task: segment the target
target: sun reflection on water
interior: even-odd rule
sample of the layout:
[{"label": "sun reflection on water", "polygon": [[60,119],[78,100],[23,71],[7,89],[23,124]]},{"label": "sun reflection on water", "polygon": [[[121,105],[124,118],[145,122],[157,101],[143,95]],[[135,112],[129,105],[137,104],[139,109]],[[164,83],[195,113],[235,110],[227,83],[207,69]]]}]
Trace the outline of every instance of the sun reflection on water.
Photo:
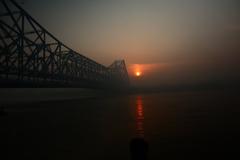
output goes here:
[{"label": "sun reflection on water", "polygon": [[141,138],[144,138],[144,112],[143,101],[141,96],[138,96],[136,99],[136,124],[137,136]]}]

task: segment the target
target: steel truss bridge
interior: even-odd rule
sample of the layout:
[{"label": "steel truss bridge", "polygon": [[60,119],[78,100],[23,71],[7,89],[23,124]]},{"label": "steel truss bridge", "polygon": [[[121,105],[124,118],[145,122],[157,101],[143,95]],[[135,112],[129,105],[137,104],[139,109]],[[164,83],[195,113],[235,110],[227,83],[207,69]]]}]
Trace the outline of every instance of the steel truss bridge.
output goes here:
[{"label": "steel truss bridge", "polygon": [[124,60],[116,61],[108,67],[100,64],[76,52],[62,43],[43,27],[29,14],[19,5],[13,0],[0,0],[0,79],[1,87],[8,86],[28,86],[32,87],[36,86],[51,87],[90,87],[94,88],[98,87],[107,88],[120,88],[127,87],[129,84],[128,74]]}]

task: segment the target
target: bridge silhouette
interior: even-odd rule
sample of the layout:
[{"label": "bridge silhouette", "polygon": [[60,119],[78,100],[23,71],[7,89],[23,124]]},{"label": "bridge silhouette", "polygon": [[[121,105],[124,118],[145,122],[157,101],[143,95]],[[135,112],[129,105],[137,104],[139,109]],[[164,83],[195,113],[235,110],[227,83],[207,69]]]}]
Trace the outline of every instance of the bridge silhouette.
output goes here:
[{"label": "bridge silhouette", "polygon": [[22,86],[28,86],[32,87],[36,86],[45,87],[67,87],[106,88],[119,88],[128,87],[129,83],[129,78],[124,60],[115,61],[113,64],[107,67],[98,63],[66,46],[42,26],[28,13],[18,4],[13,0],[0,0],[0,77],[1,87]]}]

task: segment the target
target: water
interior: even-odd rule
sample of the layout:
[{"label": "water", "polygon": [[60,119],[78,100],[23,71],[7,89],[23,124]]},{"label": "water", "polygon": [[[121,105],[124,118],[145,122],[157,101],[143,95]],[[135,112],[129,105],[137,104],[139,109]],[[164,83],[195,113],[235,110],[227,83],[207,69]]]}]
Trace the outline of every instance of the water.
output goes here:
[{"label": "water", "polygon": [[83,159],[92,160],[98,159],[115,160],[131,160],[130,145],[131,140],[135,138],[144,138],[148,146],[148,159],[169,159],[175,157],[183,157],[197,155],[207,155],[221,156],[234,153],[238,153],[238,136],[240,132],[239,125],[240,120],[239,113],[240,99],[235,92],[186,92],[172,93],[142,94],[85,99],[62,101],[58,101],[35,103],[28,103],[6,106],[7,116],[1,116],[1,133],[3,133],[3,140],[7,153],[8,159],[32,159],[36,160],[40,159],[77,160]]}]

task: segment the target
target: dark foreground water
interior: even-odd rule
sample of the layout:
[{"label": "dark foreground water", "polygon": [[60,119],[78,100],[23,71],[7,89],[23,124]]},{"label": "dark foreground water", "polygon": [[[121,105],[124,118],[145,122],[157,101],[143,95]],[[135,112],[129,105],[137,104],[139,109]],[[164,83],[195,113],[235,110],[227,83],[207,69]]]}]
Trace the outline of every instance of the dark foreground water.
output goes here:
[{"label": "dark foreground water", "polygon": [[194,159],[199,156],[205,156],[206,160],[210,155],[216,157],[228,156],[233,154],[240,153],[238,140],[240,131],[240,113],[240,98],[236,92],[197,92],[146,94],[107,97],[101,98],[72,100],[23,104],[5,106],[8,115],[0,116],[1,124],[1,144],[7,150],[2,150],[1,156],[7,155],[8,159],[25,159],[42,160],[46,159],[53,160],[94,160],[98,159],[113,160],[131,160],[129,145],[132,139],[138,137],[144,137],[148,145],[148,159],[153,160],[168,159],[184,157],[192,157]]}]

